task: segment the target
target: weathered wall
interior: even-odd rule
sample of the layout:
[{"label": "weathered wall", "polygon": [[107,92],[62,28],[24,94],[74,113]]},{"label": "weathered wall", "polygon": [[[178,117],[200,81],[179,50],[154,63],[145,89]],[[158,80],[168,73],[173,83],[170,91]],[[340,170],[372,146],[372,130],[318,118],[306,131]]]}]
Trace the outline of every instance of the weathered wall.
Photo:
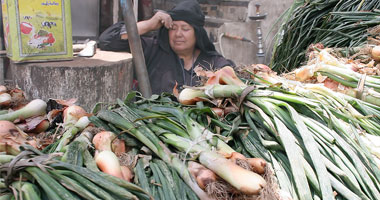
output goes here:
[{"label": "weathered wall", "polygon": [[[255,3],[251,5],[253,5],[257,2],[261,4],[261,11],[268,14],[267,15],[266,19],[262,22],[262,28],[264,36],[266,36],[265,44],[266,50],[266,63],[269,63],[271,54],[272,48],[274,44],[274,40],[273,39],[280,25],[279,24],[275,25],[276,22],[283,13],[284,12],[292,5],[293,1],[294,0],[282,0],[270,1],[262,0],[258,0],[256,1],[252,1]],[[269,32],[273,26],[274,26],[273,31]]]},{"label": "weathered wall", "polygon": [[[213,35],[219,36],[215,42],[217,49],[226,57],[235,61],[236,65],[246,65],[258,63],[256,55],[258,49],[257,44],[258,40],[257,35],[257,28],[261,23],[261,28],[263,39],[265,58],[264,63],[269,64],[271,55],[272,47],[274,43],[274,37],[280,25],[274,25],[284,11],[291,6],[293,0],[284,0],[272,1],[258,0],[236,1],[230,0],[232,1],[221,1],[215,4],[210,4],[208,1],[207,4],[202,4],[203,9],[211,19],[207,20],[224,20],[224,24],[217,28],[205,25],[208,32],[213,32]],[[260,4],[259,15],[265,15],[265,18],[260,22],[250,19],[250,16],[256,16],[256,4]],[[253,41],[255,43],[252,43],[220,36],[222,33],[246,38]],[[269,31],[273,28],[272,32]]]}]

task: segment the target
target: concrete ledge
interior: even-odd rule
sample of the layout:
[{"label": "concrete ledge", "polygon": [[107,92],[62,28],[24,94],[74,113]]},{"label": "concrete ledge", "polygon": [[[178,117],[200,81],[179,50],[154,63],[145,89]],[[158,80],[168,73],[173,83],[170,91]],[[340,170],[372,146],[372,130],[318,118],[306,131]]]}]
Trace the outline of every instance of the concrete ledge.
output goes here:
[{"label": "concrete ledge", "polygon": [[102,51],[98,50],[92,58],[76,57],[71,61],[28,63],[17,64],[12,62],[10,64],[12,79],[15,85],[19,87],[25,92],[28,99],[40,98],[46,100],[50,98],[57,99],[64,99],[77,98],[77,105],[83,106],[89,113],[96,102],[113,102],[118,98],[124,98],[132,86],[133,72],[132,55],[127,53]]}]

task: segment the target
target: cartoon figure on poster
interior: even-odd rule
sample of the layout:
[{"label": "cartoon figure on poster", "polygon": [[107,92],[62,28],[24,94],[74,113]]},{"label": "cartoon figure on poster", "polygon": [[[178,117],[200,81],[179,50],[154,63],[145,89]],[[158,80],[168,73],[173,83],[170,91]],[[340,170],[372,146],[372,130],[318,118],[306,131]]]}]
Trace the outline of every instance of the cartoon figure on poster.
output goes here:
[{"label": "cartoon figure on poster", "polygon": [[20,30],[22,34],[30,35],[30,40],[28,41],[28,45],[33,48],[37,48],[41,49],[47,47],[47,46],[51,46],[55,43],[55,39],[53,33],[48,33],[50,32],[43,30],[39,30],[36,34],[33,25],[27,22],[23,22],[21,23],[20,24]]}]

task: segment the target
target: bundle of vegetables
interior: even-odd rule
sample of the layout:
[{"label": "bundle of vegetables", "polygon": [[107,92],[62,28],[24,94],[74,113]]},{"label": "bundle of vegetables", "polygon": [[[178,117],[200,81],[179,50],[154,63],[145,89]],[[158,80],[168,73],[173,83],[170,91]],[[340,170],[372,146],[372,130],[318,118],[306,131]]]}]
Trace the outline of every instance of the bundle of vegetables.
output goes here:
[{"label": "bundle of vegetables", "polygon": [[6,86],[0,85],[0,120],[6,120],[14,123],[23,131],[29,133],[39,133],[45,131],[49,127],[49,123],[46,117],[46,109],[47,105],[43,100],[37,99],[28,102],[25,98],[23,91],[17,88],[12,89],[8,89]]},{"label": "bundle of vegetables", "polygon": [[17,88],[10,88],[6,86],[2,85],[0,85],[0,107],[3,111],[2,112],[2,113],[6,112],[3,110],[8,109],[11,109],[19,106],[25,103],[26,100],[23,91]]},{"label": "bundle of vegetables", "polygon": [[124,140],[118,138],[116,134],[110,131],[99,131],[94,137],[92,141],[95,147],[95,153],[94,157],[96,162],[96,164],[101,171],[128,181],[131,182],[133,177],[133,173],[130,166],[124,163],[129,160],[123,159],[123,157],[127,152]]},{"label": "bundle of vegetables", "polygon": [[[380,73],[377,69],[373,69],[375,64],[379,64],[380,58],[380,35],[375,38],[370,38],[368,43],[370,44],[356,47],[332,48],[327,48],[330,54],[334,55],[335,57],[348,63],[352,63],[360,65],[358,69],[359,72],[364,73],[370,75],[379,75]],[[308,51],[315,51],[324,48],[321,44],[313,44],[309,47]],[[380,25],[373,28],[380,34]],[[310,53],[308,52],[309,56],[310,61]]]},{"label": "bundle of vegetables", "polygon": [[[370,74],[365,72],[374,71],[372,70],[364,70],[370,68],[368,65],[357,63],[352,63],[340,61],[329,53],[327,48],[317,53],[316,59],[310,60],[308,65],[302,67],[294,71],[294,79],[299,81],[316,83],[314,82],[322,83],[327,87],[331,89],[365,101],[376,105],[380,105],[380,81],[379,76]],[[376,65],[370,63],[372,69],[380,72],[380,64]]]},{"label": "bundle of vegetables", "polygon": [[[96,116],[98,121],[100,118],[103,123],[102,127],[106,124],[105,130],[109,126],[117,128],[117,132],[124,133],[128,133],[136,138],[147,147],[148,147],[155,157],[161,160],[153,159],[153,163],[160,165],[164,162],[172,173],[165,172],[160,173],[154,165],[149,167],[153,173],[152,181],[156,182],[159,180],[162,184],[163,193],[154,185],[149,186],[141,171],[141,166],[135,168],[136,176],[144,189],[150,190],[155,199],[175,199],[179,197],[176,191],[181,190],[177,187],[184,187],[172,183],[177,182],[185,182],[190,189],[201,199],[214,199],[247,198],[254,199],[258,198],[265,199],[278,199],[280,191],[275,187],[275,183],[268,183],[259,173],[263,174],[266,162],[261,159],[255,161],[238,153],[225,143],[218,135],[208,131],[207,127],[201,125],[190,117],[192,110],[185,111],[177,105],[168,100],[166,103],[154,103],[149,100],[134,102],[127,101],[120,101],[112,108],[99,111]],[[195,196],[188,192],[184,199],[193,199]],[[165,181],[165,176],[161,176],[161,173],[167,174]],[[274,177],[267,175],[267,180]],[[179,176],[183,180],[177,180]],[[94,120],[93,116],[90,120]]]},{"label": "bundle of vegetables", "polygon": [[47,103],[40,99],[35,99],[29,102],[27,102],[21,90],[15,89],[8,90],[5,86],[0,86],[0,108],[2,109],[0,112],[0,152],[4,152],[15,155],[19,153],[19,146],[23,144],[28,144],[36,147],[40,145],[36,137],[30,133],[37,134],[44,131],[49,127],[49,123],[46,117],[46,111]]},{"label": "bundle of vegetables", "polygon": [[[2,110],[0,112],[0,129],[1,133],[0,152],[4,152],[12,154],[18,154],[19,150],[18,147],[23,144],[29,144],[41,150],[50,144],[54,143],[56,138],[60,138],[60,144],[56,143],[57,147],[48,146],[51,151],[60,151],[78,131],[84,129],[88,124],[87,113],[81,107],[74,105],[75,100],[55,100],[51,99],[47,102],[40,99],[35,99],[31,101],[26,100],[23,93],[20,89],[14,89],[8,90],[5,86],[0,86],[0,93],[11,97],[9,102],[5,105],[1,105]],[[61,133],[58,131],[62,128],[64,130],[61,137]]]},{"label": "bundle of vegetables", "polygon": [[[252,68],[247,70],[252,71],[255,77],[251,77],[260,82],[264,82],[270,85],[276,85],[280,84],[282,88],[285,88],[299,95],[322,102],[325,106],[335,117],[353,125],[359,129],[360,133],[359,135],[362,140],[364,146],[368,148],[373,155],[376,162],[380,167],[379,145],[377,144],[380,131],[378,124],[379,124],[380,108],[377,104],[376,98],[372,98],[371,103],[366,102],[340,92],[338,93],[331,90],[331,84],[324,83],[324,85],[318,84],[311,84],[309,83],[305,84],[292,80],[286,79],[283,77],[278,76],[270,70],[264,71],[265,70],[258,71],[252,70]],[[352,131],[346,129],[342,132],[352,136]],[[330,119],[325,119],[328,124]],[[371,98],[367,97],[368,98],[362,100],[367,100]]]},{"label": "bundle of vegetables", "polygon": [[89,114],[81,107],[76,105],[71,105],[69,106],[64,108],[62,114],[63,112],[63,124],[60,125],[62,126],[56,127],[56,131],[60,131],[59,137],[57,137],[56,141],[44,149],[44,152],[58,152],[63,150],[63,149],[74,137],[78,133],[89,125],[90,122],[88,118]]},{"label": "bundle of vegetables", "polygon": [[139,159],[135,168],[136,180],[137,182],[157,200],[162,199],[182,199],[187,200],[198,199],[197,195],[193,191],[180,177],[177,171],[169,165],[163,161],[156,158],[152,160],[151,157],[144,157]]},{"label": "bundle of vegetables", "polygon": [[[359,135],[362,140],[364,146],[368,148],[373,156],[378,166],[380,166],[379,146],[377,143],[379,139],[377,139],[380,131],[378,124],[379,124],[380,108],[379,106],[352,97],[342,93],[335,92],[321,84],[304,84],[291,80],[285,79],[267,71],[258,73],[256,72],[255,76],[262,76],[266,83],[272,85],[281,84],[282,88],[285,88],[299,95],[322,102],[325,106],[335,117],[353,125],[359,129],[360,133]],[[346,130],[342,132],[352,136],[352,131]],[[325,120],[328,124],[330,119],[326,118]],[[255,78],[256,80],[260,80]]]},{"label": "bundle of vegetables", "polygon": [[33,138],[29,137],[29,135],[24,132],[17,127],[14,123],[8,121],[0,120],[0,153],[6,153],[12,155],[17,155],[20,151],[19,147],[23,144],[27,144],[31,145],[35,147],[37,146],[37,141]]},{"label": "bundle of vegetables", "polygon": [[[110,174],[100,172],[96,162],[92,154],[92,139],[98,131],[89,124],[89,113],[79,106],[74,105],[76,99],[66,100],[51,99],[47,102],[37,99],[28,102],[24,97],[22,90],[14,89],[9,91],[4,87],[0,87],[11,98],[10,102],[1,105],[0,124],[0,194],[1,198],[10,199],[122,199],[151,199],[147,192],[131,183],[114,176]],[[37,148],[44,152],[49,154],[42,154]],[[105,147],[106,143],[99,146]]]},{"label": "bundle of vegetables", "polygon": [[[112,124],[102,120],[94,116],[90,117],[90,119],[93,123],[99,127],[101,131],[97,131],[97,132],[92,140],[97,152],[106,152],[102,154],[96,153],[95,156],[96,163],[101,171],[117,177],[119,176],[128,181],[133,182],[139,185],[156,199],[196,199],[198,198],[191,188],[187,186],[181,178],[179,178],[179,173],[170,165],[156,158],[152,159],[152,152],[145,146],[137,140],[128,135],[123,131]],[[124,177],[126,168],[128,172],[128,177]],[[180,163],[175,165],[181,167]]]},{"label": "bundle of vegetables", "polygon": [[363,45],[367,43],[367,38],[379,36],[380,33],[373,34],[368,30],[380,24],[380,20],[379,16],[380,0],[314,0],[310,1],[294,1],[294,5],[288,13],[289,17],[281,17],[286,20],[278,32],[278,41],[273,50],[271,65],[272,69],[278,72],[288,72],[302,64],[306,58],[305,53],[310,44],[320,43],[327,47],[354,47]]},{"label": "bundle of vegetables", "polygon": [[[325,49],[318,53],[315,59],[307,66],[297,69],[294,73],[281,77],[269,71],[256,73],[255,76],[260,76],[264,79],[266,84],[272,85],[281,83],[282,87],[304,96],[311,98],[324,103],[331,112],[339,118],[344,117],[344,121],[352,123],[355,122],[357,127],[360,127],[368,133],[375,135],[379,135],[380,131],[378,124],[380,114],[379,110],[380,102],[380,94],[376,91],[378,79],[377,77],[359,73],[351,69],[362,69],[361,65],[341,62],[330,54]],[[293,80],[300,80],[308,84],[304,84]],[[355,87],[343,86],[348,85],[348,83]],[[312,83],[324,83],[322,84],[314,84]],[[360,82],[357,81],[359,76]],[[333,92],[338,91],[339,93]]]},{"label": "bundle of vegetables", "polygon": [[[225,104],[220,102],[227,101],[236,107],[241,112],[226,114],[224,124],[217,119],[210,120],[216,130],[220,130],[221,135],[234,137],[234,149],[239,150],[244,154],[256,157],[261,157],[272,164],[281,189],[287,191],[295,199],[379,199],[380,191],[379,183],[380,173],[379,168],[374,158],[369,151],[362,136],[367,136],[365,127],[379,134],[378,123],[378,116],[379,107],[356,99],[352,101],[366,105],[357,112],[351,113],[353,108],[346,108],[348,102],[335,92],[327,93],[308,90],[290,91],[291,88],[280,88],[278,82],[285,84],[283,79],[271,85],[266,79],[261,79],[265,84],[212,85],[194,88],[188,88],[182,91],[179,97],[180,102],[193,104],[200,101],[220,106]],[[365,116],[364,110],[378,114],[374,116]],[[223,77],[223,79],[235,80],[236,77]],[[371,121],[361,121],[357,119],[370,119]],[[229,81],[220,81],[217,83],[226,83]]]},{"label": "bundle of vegetables", "polygon": [[0,194],[1,198],[12,199],[24,199],[28,200],[51,199],[57,200],[62,199],[89,199],[93,200],[98,199],[151,199],[146,191],[139,187],[133,184],[113,176],[97,171],[93,171],[87,168],[78,165],[60,161],[62,158],[62,153],[45,154],[30,146],[24,145],[20,147],[22,151],[16,156],[4,155],[0,154],[0,167],[1,181]]}]

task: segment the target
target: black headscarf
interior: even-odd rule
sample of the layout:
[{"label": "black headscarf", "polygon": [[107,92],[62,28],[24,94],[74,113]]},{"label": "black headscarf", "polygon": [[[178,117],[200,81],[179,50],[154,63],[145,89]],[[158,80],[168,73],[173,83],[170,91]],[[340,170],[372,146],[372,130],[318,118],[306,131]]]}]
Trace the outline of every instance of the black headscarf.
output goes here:
[{"label": "black headscarf", "polygon": [[[220,55],[215,49],[215,47],[209,39],[206,31],[203,27],[205,23],[205,16],[203,13],[199,4],[196,0],[183,0],[172,9],[173,10],[168,11],[173,21],[184,21],[191,25],[194,29],[196,38],[196,48],[197,48],[209,55]],[[170,47],[169,43],[168,30],[163,26],[160,30],[158,34],[160,47],[164,49],[165,51],[169,51]]]}]

